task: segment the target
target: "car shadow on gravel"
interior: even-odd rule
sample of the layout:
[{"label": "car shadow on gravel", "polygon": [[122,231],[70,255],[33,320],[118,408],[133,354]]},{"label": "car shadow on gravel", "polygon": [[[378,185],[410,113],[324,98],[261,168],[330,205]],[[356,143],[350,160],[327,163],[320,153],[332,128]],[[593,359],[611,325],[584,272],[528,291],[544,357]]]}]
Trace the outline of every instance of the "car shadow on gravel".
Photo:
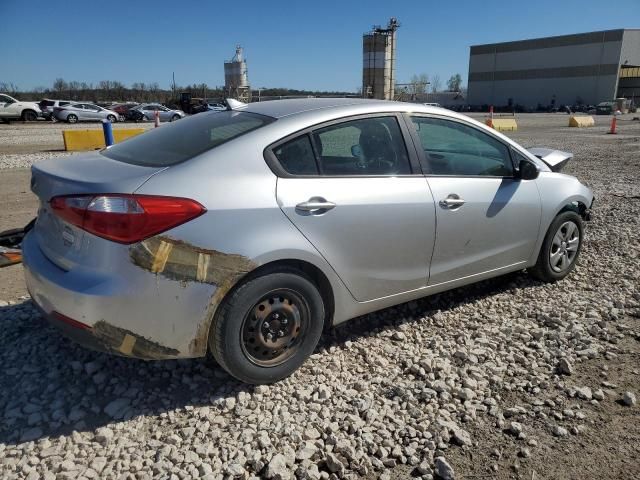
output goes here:
[{"label": "car shadow on gravel", "polygon": [[[13,444],[91,431],[123,421],[151,415],[171,418],[173,412],[205,406],[225,405],[232,408],[236,396],[241,392],[253,393],[255,387],[243,384],[206,359],[155,361],[151,362],[114,356],[85,349],[65,338],[39,315],[29,299],[21,303],[0,307],[1,342],[0,347],[0,443]],[[347,340],[368,335],[375,329],[394,329],[403,324],[409,324],[421,318],[515,288],[523,288],[539,284],[521,273],[517,273],[406,303],[355,319],[325,333],[316,352],[343,345]]]}]

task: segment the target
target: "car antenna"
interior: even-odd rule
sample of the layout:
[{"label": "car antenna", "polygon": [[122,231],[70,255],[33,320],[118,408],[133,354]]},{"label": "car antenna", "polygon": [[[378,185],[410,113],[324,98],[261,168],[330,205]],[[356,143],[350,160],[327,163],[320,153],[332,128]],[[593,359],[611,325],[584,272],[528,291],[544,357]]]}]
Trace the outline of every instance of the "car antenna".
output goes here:
[{"label": "car antenna", "polygon": [[228,111],[233,110],[238,110],[244,108],[248,106],[248,104],[235,100],[236,99],[227,98],[225,101],[227,108]]}]

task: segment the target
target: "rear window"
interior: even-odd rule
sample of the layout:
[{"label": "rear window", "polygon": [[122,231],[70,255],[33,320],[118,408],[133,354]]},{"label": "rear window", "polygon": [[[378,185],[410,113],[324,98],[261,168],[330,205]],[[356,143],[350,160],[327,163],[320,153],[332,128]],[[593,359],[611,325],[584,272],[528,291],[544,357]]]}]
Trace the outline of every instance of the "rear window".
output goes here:
[{"label": "rear window", "polygon": [[101,151],[102,155],[112,159],[135,165],[148,166],[171,166],[189,159],[269,123],[275,120],[270,117],[249,113],[233,111],[226,111],[217,113],[196,115],[186,119],[157,128]]},{"label": "rear window", "polygon": [[40,107],[47,107],[52,106],[54,105],[54,101],[46,100],[42,100],[39,104]]}]

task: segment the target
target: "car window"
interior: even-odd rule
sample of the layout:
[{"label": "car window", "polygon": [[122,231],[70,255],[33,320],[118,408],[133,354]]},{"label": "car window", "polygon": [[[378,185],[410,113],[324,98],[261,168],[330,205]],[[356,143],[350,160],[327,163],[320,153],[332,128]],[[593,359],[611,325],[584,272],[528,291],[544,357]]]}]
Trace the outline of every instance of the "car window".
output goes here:
[{"label": "car window", "polygon": [[8,97],[4,95],[0,95],[0,102],[5,103],[9,103],[13,101]]},{"label": "car window", "polygon": [[72,102],[66,101],[62,101],[57,105],[61,106],[65,106],[70,104]]},{"label": "car window", "polygon": [[513,176],[513,168],[508,147],[498,140],[479,130],[459,122],[441,119],[422,117],[411,117],[424,150],[427,163],[424,167],[428,173],[436,175],[475,176]]},{"label": "car window", "polygon": [[270,117],[245,112],[229,111],[214,115],[196,115],[177,122],[173,122],[161,128],[151,130],[101,151],[101,155],[126,163],[145,166],[170,166],[189,159],[269,123],[275,120]]},{"label": "car window", "polygon": [[85,107],[86,109],[93,110],[101,110],[101,108],[99,106],[91,104],[86,104]]},{"label": "car window", "polygon": [[79,109],[85,109],[85,105],[83,104],[73,104],[72,107]]},{"label": "car window", "polygon": [[273,152],[284,170],[293,175],[318,175],[318,170],[310,138],[307,134],[301,137],[297,138],[275,148]]},{"label": "car window", "polygon": [[326,175],[393,175],[410,174],[411,170],[407,152],[396,117],[384,117],[361,119],[345,122],[318,130],[313,133],[313,137],[318,154],[320,173]]}]

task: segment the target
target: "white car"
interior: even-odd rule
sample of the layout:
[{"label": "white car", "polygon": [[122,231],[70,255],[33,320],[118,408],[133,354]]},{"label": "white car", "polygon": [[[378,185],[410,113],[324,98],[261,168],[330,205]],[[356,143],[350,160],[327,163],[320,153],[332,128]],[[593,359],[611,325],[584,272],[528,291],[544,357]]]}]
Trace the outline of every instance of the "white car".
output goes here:
[{"label": "white car", "polygon": [[37,103],[33,102],[22,102],[17,100],[9,95],[0,93],[0,120],[7,122],[11,120],[15,120],[20,119],[24,121],[35,121],[41,115],[41,111]]}]

